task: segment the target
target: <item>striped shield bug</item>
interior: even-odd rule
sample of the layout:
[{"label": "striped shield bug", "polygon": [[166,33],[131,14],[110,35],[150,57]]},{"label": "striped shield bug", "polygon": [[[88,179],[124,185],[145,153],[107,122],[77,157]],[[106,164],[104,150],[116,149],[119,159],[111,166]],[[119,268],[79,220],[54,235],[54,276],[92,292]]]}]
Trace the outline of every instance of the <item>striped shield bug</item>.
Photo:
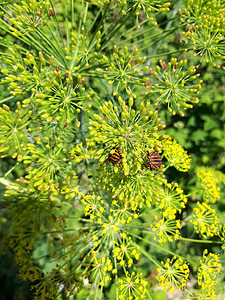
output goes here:
[{"label": "striped shield bug", "polygon": [[120,166],[123,164],[119,164],[119,162],[122,158],[121,152],[121,148],[119,147],[115,148],[117,147],[113,147],[111,151],[110,152],[114,149],[116,150],[112,153],[109,153],[108,159],[104,162],[108,161],[113,163],[112,164],[115,166],[116,165]]},{"label": "striped shield bug", "polygon": [[158,152],[151,152],[150,154],[148,150],[147,152],[147,156],[148,154],[147,161],[148,163],[152,169],[156,169],[161,168],[162,164],[162,159]]},{"label": "striped shield bug", "polygon": [[158,169],[162,167],[162,159],[158,152],[153,152],[149,153],[148,149],[142,156],[143,157],[147,152],[147,160],[148,166],[145,166],[150,169],[150,168],[153,169]]}]

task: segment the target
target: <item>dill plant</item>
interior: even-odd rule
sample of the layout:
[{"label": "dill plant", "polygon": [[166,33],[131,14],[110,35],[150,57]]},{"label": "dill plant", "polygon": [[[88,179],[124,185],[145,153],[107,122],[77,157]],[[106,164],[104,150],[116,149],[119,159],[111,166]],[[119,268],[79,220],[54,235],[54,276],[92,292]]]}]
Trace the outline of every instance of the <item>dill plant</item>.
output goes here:
[{"label": "dill plant", "polygon": [[[1,43],[1,87],[3,92],[0,101],[0,151],[2,163],[12,164],[0,180],[7,188],[3,196],[2,223],[9,222],[7,238],[19,269],[20,278],[31,281],[34,299],[138,299],[156,299],[155,279],[165,292],[183,291],[183,295],[195,299],[216,299],[217,283],[222,267],[224,243],[224,232],[223,215],[216,204],[224,194],[224,174],[219,170],[199,166],[188,190],[180,179],[182,173],[189,172],[191,165],[191,157],[166,129],[166,122],[178,113],[182,117],[198,103],[198,94],[202,84],[201,64],[212,62],[212,66],[223,69],[224,49],[224,4],[218,0],[216,4],[199,1],[196,10],[194,1],[175,2],[157,1],[76,1],[69,0],[53,1],[25,0],[1,4],[1,30],[5,38]],[[150,168],[148,155],[152,152],[158,152],[162,159],[161,168]],[[121,150],[121,159],[114,164],[109,160],[110,155],[115,155],[116,148]],[[168,46],[175,32],[181,36],[180,45]],[[192,273],[199,286],[186,287]],[[170,176],[175,168],[179,173],[176,179]],[[196,59],[194,64],[189,57],[194,53]],[[196,260],[190,255],[189,249],[194,253]]]}]

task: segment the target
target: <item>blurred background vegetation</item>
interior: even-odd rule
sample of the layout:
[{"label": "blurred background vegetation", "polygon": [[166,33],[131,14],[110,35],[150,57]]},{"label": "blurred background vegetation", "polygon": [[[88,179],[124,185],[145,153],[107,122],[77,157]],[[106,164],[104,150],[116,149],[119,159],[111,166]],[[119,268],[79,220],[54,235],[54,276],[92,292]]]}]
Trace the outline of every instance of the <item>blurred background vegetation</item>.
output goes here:
[{"label": "blurred background vegetation", "polygon": [[[120,40],[127,37],[134,43],[139,39],[143,49],[141,54],[152,57],[156,54],[165,53],[175,53],[175,57],[179,60],[188,58],[189,65],[199,66],[197,70],[203,80],[202,88],[199,93],[199,103],[191,109],[186,110],[184,117],[177,115],[173,116],[165,109],[158,112],[162,120],[166,120],[166,127],[165,132],[171,136],[183,146],[191,156],[192,160],[191,169],[186,173],[180,173],[174,168],[169,168],[166,174],[170,181],[176,180],[184,190],[186,194],[192,193],[196,182],[196,168],[200,166],[211,167],[225,173],[225,99],[224,95],[225,89],[225,78],[224,69],[213,67],[211,63],[201,62],[200,64],[201,57],[195,56],[193,50],[187,53],[183,51],[178,52],[183,46],[181,33],[182,27],[178,10],[183,5],[182,1],[171,1],[170,12],[156,14],[155,19],[159,25],[154,29],[152,23],[147,23],[143,32],[138,34],[137,38],[133,36],[132,30],[129,37],[129,29],[134,26],[134,19],[128,20],[126,26],[122,27],[118,33]],[[19,280],[17,267],[14,263],[13,253],[9,249],[7,243],[7,231],[10,224],[10,219],[4,222],[5,216],[5,203],[1,200],[0,215],[2,221],[0,225],[0,296],[1,300],[34,299],[30,290],[31,283],[27,282],[23,282]],[[15,159],[8,157],[0,158],[0,177],[4,178],[5,174],[12,168],[14,168],[8,177],[8,180],[12,181],[24,175],[24,170],[20,163],[15,168]],[[108,85],[106,80],[102,79],[98,79],[91,77],[89,81],[98,93],[99,98],[112,99],[112,87]],[[186,250],[188,255],[194,255],[201,254],[204,247],[189,244],[188,251],[183,246],[181,240],[177,246],[183,255]],[[0,46],[1,52],[7,51],[6,47],[1,47],[1,41],[8,41],[15,44],[16,38],[4,30],[1,25],[0,30]],[[216,208],[224,215],[225,195],[224,185],[221,185],[221,199]],[[59,0],[56,4],[57,11],[57,15],[61,22],[65,22],[65,16]],[[9,96],[8,91],[5,85],[1,83],[0,88],[1,99],[5,99]],[[90,4],[87,19],[93,14],[97,13],[98,7]],[[192,202],[187,205],[186,210],[187,216],[192,204],[196,201],[198,195],[193,192]],[[136,91],[137,99],[143,99],[143,90],[140,86]],[[159,58],[148,58],[146,64],[153,64],[158,63]],[[163,60],[168,62],[174,54],[163,55]],[[157,32],[164,32],[164,37],[159,41],[157,38]],[[78,15],[81,9],[79,3],[75,3],[75,10]],[[110,42],[112,47],[117,41],[118,37],[116,34]],[[4,183],[0,182],[0,190],[2,196],[5,189]],[[165,293],[157,292],[161,300],[166,299]],[[156,34],[156,38],[153,37],[149,38],[149,33],[152,29]],[[86,295],[81,295],[79,299],[86,299]],[[19,3],[20,1],[8,1],[8,3]],[[212,246],[214,252],[217,250],[217,246]],[[84,132],[88,126],[86,119]],[[155,253],[158,257],[160,260],[160,253]],[[219,288],[223,294],[223,289],[221,285]],[[0,78],[5,76],[0,72]],[[113,299],[109,294],[108,299]],[[106,56],[108,48],[105,48]],[[104,85],[104,89],[100,88]],[[225,184],[224,178],[222,181]]]}]

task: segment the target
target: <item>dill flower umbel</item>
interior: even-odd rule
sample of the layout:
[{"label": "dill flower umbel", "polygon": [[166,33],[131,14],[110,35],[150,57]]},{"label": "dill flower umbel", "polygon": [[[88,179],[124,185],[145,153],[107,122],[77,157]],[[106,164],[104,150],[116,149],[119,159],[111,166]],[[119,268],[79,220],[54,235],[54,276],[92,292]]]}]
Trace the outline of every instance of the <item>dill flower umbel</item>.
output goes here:
[{"label": "dill flower umbel", "polygon": [[163,195],[159,195],[159,200],[158,204],[160,209],[164,209],[163,213],[164,217],[173,218],[175,218],[175,214],[178,212],[181,213],[181,210],[186,207],[185,206],[187,202],[187,197],[183,194],[183,190],[180,189],[177,183],[166,183],[164,189],[164,193],[161,194]]},{"label": "dill flower umbel", "polygon": [[[98,181],[104,190],[112,192],[112,197],[120,199],[122,202],[126,202],[130,204],[134,210],[138,207],[141,208],[144,204],[150,207],[159,200],[158,199],[163,197],[163,190],[162,186],[165,182],[165,179],[162,174],[163,170],[162,169],[155,172],[146,169],[145,171],[138,171],[131,169],[129,174],[126,177],[124,174],[123,169],[119,168],[117,173],[113,172],[113,168],[111,165],[112,171],[105,163],[99,167],[100,172],[97,176]],[[109,177],[109,169],[111,172]]]},{"label": "dill flower umbel", "polygon": [[85,148],[82,142],[78,144],[77,144],[75,148],[74,148],[70,151],[72,159],[73,159],[75,163],[79,163],[80,161],[84,161],[88,163],[91,157],[94,155],[95,151],[96,150],[87,149],[89,148],[89,144],[87,141],[86,146]]},{"label": "dill flower umbel", "polygon": [[32,111],[28,111],[28,109],[23,109],[20,102],[17,102],[17,108],[15,112],[10,110],[9,106],[3,104],[3,107],[0,107],[0,156],[3,157],[10,155],[12,158],[16,158],[21,161],[23,155],[24,155],[27,150],[26,144],[28,140],[27,134],[30,130],[26,128],[30,124],[31,120]]},{"label": "dill flower umbel", "polygon": [[197,202],[197,206],[193,210],[192,220],[189,221],[194,225],[194,227],[197,233],[201,233],[203,237],[207,237],[207,236],[211,237],[215,235],[218,235],[218,227],[219,219],[216,213],[216,212],[211,206],[204,202],[203,203]]},{"label": "dill flower umbel", "polygon": [[[3,54],[2,60],[5,64],[5,67],[0,70],[4,74],[4,78],[2,78],[1,83],[5,83],[8,84],[8,89],[11,95],[22,95],[26,98],[26,92],[32,92],[32,99],[36,92],[44,91],[49,84],[47,81],[47,79],[50,74],[54,75],[53,72],[54,68],[52,65],[54,61],[54,57],[51,57],[47,62],[45,59],[41,51],[39,51],[39,56],[35,56],[33,51],[27,51],[25,54],[18,49],[20,48],[15,48],[15,45],[9,48],[10,57],[9,55],[6,60]],[[23,102],[26,106],[30,102],[27,98]]]},{"label": "dill flower umbel", "polygon": [[119,1],[121,4],[123,9],[121,11],[124,16],[125,14],[131,10],[134,11],[136,16],[137,16],[136,27],[140,29],[140,26],[138,22],[138,16],[141,15],[146,15],[148,21],[150,21],[155,27],[157,24],[156,20],[155,22],[154,14],[151,13],[154,12],[152,13],[161,12],[165,12],[169,11],[170,2],[162,1],[155,1],[155,0],[150,2],[146,0],[139,0],[125,1],[121,0]]},{"label": "dill flower umbel", "polygon": [[209,202],[216,203],[220,198],[220,188],[216,185],[217,178],[213,172],[210,168],[200,167],[198,167],[196,171],[197,179],[197,180],[200,184],[201,190],[202,188],[203,198],[205,202]]},{"label": "dill flower umbel", "polygon": [[27,179],[31,179],[35,181],[35,186],[49,185],[53,179],[57,179],[63,176],[65,171],[63,167],[66,165],[67,159],[65,154],[66,150],[60,138],[56,138],[56,140],[52,140],[47,137],[43,138],[45,139],[35,138],[36,143],[31,143],[27,144],[27,150],[29,151],[27,155],[23,157],[24,164],[30,164],[25,170],[29,173],[26,176]]},{"label": "dill flower umbel", "polygon": [[[121,85],[126,90],[128,94],[131,94],[131,90],[130,85],[135,83],[136,85],[140,85],[144,86],[145,82],[149,80],[149,78],[143,76],[143,74],[149,70],[148,66],[143,66],[146,60],[146,57],[140,57],[138,54],[138,50],[136,47],[131,53],[126,45],[123,49],[119,50],[115,44],[114,47],[114,51],[112,57],[113,58],[109,58],[104,55],[99,61],[106,66],[103,68],[97,68],[96,71],[104,76],[104,77],[110,85],[115,85],[114,90],[114,95],[117,95],[118,91]],[[140,76],[142,73],[142,79]]]},{"label": "dill flower umbel", "polygon": [[170,62],[166,64],[166,63],[160,60],[160,66],[156,66],[156,71],[150,70],[151,75],[153,75],[154,80],[156,83],[151,85],[152,87],[150,91],[146,94],[156,93],[160,95],[156,100],[155,106],[162,102],[164,102],[167,106],[168,111],[175,115],[177,110],[182,117],[184,115],[183,111],[189,108],[193,108],[193,104],[198,103],[199,99],[195,97],[201,87],[202,80],[200,80],[195,84],[190,84],[190,82],[198,78],[201,74],[196,74],[196,69],[193,65],[186,70],[183,69],[187,63],[187,60],[182,60],[178,62],[176,58],[172,58]]},{"label": "dill flower umbel", "polygon": [[147,280],[143,279],[142,278],[143,274],[141,273],[137,274],[134,272],[131,273],[131,275],[128,271],[125,275],[127,276],[119,279],[119,289],[116,294],[119,294],[119,299],[124,300],[128,299],[131,297],[137,299],[145,299],[145,297],[147,293]]},{"label": "dill flower umbel", "polygon": [[203,253],[203,258],[200,262],[201,266],[198,269],[198,284],[201,288],[200,293],[200,299],[203,299],[202,294],[206,295],[208,297],[213,300],[216,299],[215,287],[218,281],[218,275],[221,271],[222,266],[220,262],[220,259],[218,254],[210,253],[209,254],[207,249],[205,249]]},{"label": "dill flower umbel", "polygon": [[140,247],[132,244],[132,242],[131,237],[127,238],[123,234],[123,242],[118,243],[118,244],[113,251],[114,252],[114,256],[118,261],[118,262],[121,266],[123,265],[127,265],[125,264],[126,260],[128,263],[128,267],[130,267],[132,266],[134,262],[133,260],[135,259],[136,261],[139,260],[140,255],[139,250]]},{"label": "dill flower umbel", "polygon": [[172,220],[169,218],[167,219],[163,217],[162,219],[158,220],[157,216],[155,217],[156,221],[152,224],[150,226],[152,229],[153,234],[154,232],[154,240],[158,240],[158,242],[162,244],[168,241],[171,242],[178,239],[179,237],[179,230],[181,229],[180,220]]},{"label": "dill flower umbel", "polygon": [[225,46],[224,31],[225,20],[224,13],[224,6],[222,2],[218,1],[200,1],[202,0],[193,1],[187,0],[189,1],[185,1],[186,7],[183,11],[183,14],[180,9],[181,21],[187,24],[187,31],[183,32],[183,36],[184,36],[188,45],[191,44],[195,53],[194,55],[199,55],[207,62],[213,62],[216,67],[220,61],[224,58],[224,44]]},{"label": "dill flower umbel", "polygon": [[183,15],[180,11],[182,18],[183,23],[184,21],[190,24],[204,24],[204,26],[209,28],[211,27],[216,30],[221,30],[221,33],[224,29],[225,20],[224,11],[224,7],[223,3],[219,1],[195,0],[185,0],[184,2],[186,6]]},{"label": "dill flower umbel", "polygon": [[50,2],[46,1],[47,2],[30,0],[28,2],[24,1],[20,4],[15,3],[10,7],[11,9],[12,14],[6,15],[9,20],[12,24],[11,31],[12,29],[12,34],[16,36],[20,34],[24,34],[28,31],[29,32],[35,31],[34,30],[41,26],[46,25],[46,20],[50,18],[49,12],[50,8]]},{"label": "dill flower umbel", "polygon": [[[93,91],[87,92],[84,86],[84,79],[81,75],[73,76],[72,70],[70,73],[63,68],[57,65],[53,65],[56,59],[52,55],[49,60],[46,61],[41,51],[39,51],[39,57],[35,56],[32,51],[28,52],[24,55],[10,47],[12,53],[11,54],[12,64],[7,62],[7,68],[3,68],[1,71],[5,76],[0,82],[8,84],[8,89],[12,95],[23,95],[25,99],[23,101],[23,107],[34,106],[39,108],[39,112],[38,117],[52,123],[53,120],[61,120],[62,124],[66,122],[71,122],[82,109],[88,111],[91,107],[90,101],[92,100]],[[30,97],[26,98],[27,93],[31,93]]]},{"label": "dill flower umbel", "polygon": [[184,262],[182,258],[176,258],[175,256],[171,259],[167,259],[166,263],[162,262],[161,261],[162,266],[161,268],[157,268],[157,270],[158,274],[156,278],[159,280],[159,286],[162,286],[166,292],[169,288],[169,292],[174,292],[176,286],[179,290],[185,288],[189,275],[189,269],[187,263]]},{"label": "dill flower umbel", "polygon": [[185,32],[183,32],[183,36],[186,38],[187,42],[192,44],[193,50],[195,51],[194,56],[198,55],[207,62],[211,62],[215,66],[220,66],[218,63],[224,59],[225,57],[224,53],[225,41],[223,34],[213,32],[212,28],[205,28],[205,27],[201,25],[195,26],[197,25],[189,25],[188,27],[189,31]]},{"label": "dill flower umbel", "polygon": [[[143,167],[143,160],[139,163],[139,158],[148,150],[149,152],[156,151],[160,152],[162,148],[162,140],[166,138],[162,133],[162,129],[166,126],[162,124],[161,125],[157,110],[153,111],[150,110],[150,101],[145,104],[142,101],[138,110],[132,109],[134,98],[129,96],[128,104],[127,106],[120,96],[118,99],[120,105],[115,107],[111,101],[103,103],[105,104],[99,107],[102,114],[94,114],[95,121],[90,119],[89,123],[90,125],[89,130],[92,137],[87,140],[92,147],[100,145],[101,148],[96,152],[93,158],[96,159],[100,158],[100,162],[104,162],[109,158],[109,154],[114,153],[116,149],[121,148],[121,167],[124,171],[124,175],[128,175],[132,169],[139,170]],[[118,166],[116,164],[113,171],[118,172]]]},{"label": "dill flower umbel", "polygon": [[164,155],[168,161],[170,165],[170,166],[174,166],[178,171],[187,172],[190,168],[191,163],[191,159],[189,155],[187,153],[182,147],[182,146],[178,144],[175,140],[172,140],[172,138],[168,138],[167,140],[163,141],[163,151]]}]

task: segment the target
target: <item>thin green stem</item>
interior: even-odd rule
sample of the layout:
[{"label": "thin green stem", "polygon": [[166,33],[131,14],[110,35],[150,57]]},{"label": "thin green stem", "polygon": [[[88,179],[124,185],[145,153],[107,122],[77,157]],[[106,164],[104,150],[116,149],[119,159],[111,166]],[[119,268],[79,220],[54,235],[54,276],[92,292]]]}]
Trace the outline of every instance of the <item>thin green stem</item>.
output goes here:
[{"label": "thin green stem", "polygon": [[89,44],[89,48],[91,47],[93,42],[95,38],[97,33],[101,27],[108,11],[109,7],[110,4],[107,4],[104,8],[104,13],[102,15],[100,20],[98,20],[99,17],[102,12],[103,9],[99,11],[96,17],[91,26],[91,30],[90,30],[91,32],[94,27],[95,25],[96,27],[96,28],[92,34],[91,40],[90,40]]},{"label": "thin green stem", "polygon": [[178,240],[180,240],[188,242],[202,243],[211,244],[223,244],[223,242],[221,241],[217,241],[203,240],[193,239],[181,237],[179,237]]},{"label": "thin green stem", "polygon": [[62,39],[61,40],[61,45],[64,45],[64,42],[62,34],[60,28],[59,23],[56,16],[56,12],[54,8],[54,4],[52,0],[50,0],[51,7],[53,8],[54,14],[51,18],[51,20],[54,28],[55,27],[56,29],[58,38]]},{"label": "thin green stem", "polygon": [[155,55],[148,56],[145,58],[149,59],[156,58],[164,56],[166,56],[177,53],[182,52],[186,52],[190,50],[192,50],[192,48],[187,48],[189,49],[181,49],[168,52],[163,53],[159,53]]},{"label": "thin green stem", "polygon": [[[167,30],[167,32],[168,33],[164,34],[165,32],[164,30],[163,36],[162,36],[158,34],[158,36],[160,39],[161,40],[156,40],[151,43],[149,43],[145,46],[139,49],[140,52],[141,50],[141,52],[146,49],[147,49],[151,46],[155,44],[157,44],[157,48],[158,47],[158,43],[167,36],[168,36],[177,29],[175,28],[171,29],[173,30]],[[141,40],[138,41],[138,43],[145,42],[148,40],[151,40],[152,39],[151,35],[150,37],[146,37]],[[136,44],[137,43],[132,43],[131,46]]]},{"label": "thin green stem", "polygon": [[2,103],[12,99],[13,97],[14,99],[14,96],[10,96],[6,98],[0,100],[0,103]]},{"label": "thin green stem", "polygon": [[[160,35],[160,33],[158,32],[152,35],[150,33],[152,32],[152,28],[146,30],[133,36],[126,39],[121,42],[120,45],[126,43],[126,45],[129,40],[134,40],[136,38],[140,37],[149,33],[146,37],[128,45],[133,45],[139,43],[149,40],[154,39],[152,38],[158,37],[159,40],[161,40],[161,34],[162,34],[167,33],[171,33],[177,29],[177,27],[174,27],[169,29],[164,30]],[[183,24],[179,27],[183,27],[184,26]],[[153,44],[157,42],[156,40],[155,42],[151,44]]]},{"label": "thin green stem", "polygon": [[[154,263],[157,267],[162,268],[162,267],[158,262],[157,260],[153,258],[150,254],[141,247],[140,246],[139,251],[147,257],[150,261]],[[131,243],[134,244],[137,248],[139,245],[133,242]]]},{"label": "thin green stem", "polygon": [[69,22],[68,7],[67,1],[65,1],[65,21],[66,37],[66,47],[69,48],[70,44],[70,37]]},{"label": "thin green stem", "polygon": [[[171,26],[173,22],[172,20],[178,12],[178,10],[183,1],[184,0],[179,0],[175,5],[175,7],[172,14],[172,18],[168,23],[165,29],[166,30],[168,30]],[[167,33],[163,34],[161,39],[157,45],[157,48],[156,46],[155,50],[156,52],[159,46],[163,41],[163,40],[166,35],[166,34]]]},{"label": "thin green stem", "polygon": [[[48,47],[52,49],[55,53],[52,53],[50,54],[55,56],[55,58],[58,58],[59,62],[60,60],[64,68],[67,68],[67,63],[64,57],[64,53],[63,52],[62,47],[57,48],[51,41],[50,39],[45,36],[45,34],[37,29],[36,32],[38,33],[41,40],[41,42],[42,46],[44,41]],[[54,37],[54,39],[57,43],[56,37]]]},{"label": "thin green stem", "polygon": [[[110,33],[106,34],[104,39],[102,39],[102,45],[101,50],[103,50],[107,47],[109,42],[110,42],[112,38],[119,30],[127,21],[135,12],[134,8],[130,13],[126,15],[126,16],[123,20],[123,21],[116,23],[116,25],[112,28],[110,29]],[[107,40],[106,38],[107,35]]]},{"label": "thin green stem", "polygon": [[73,31],[73,27],[75,23],[74,10],[74,1],[73,0],[69,1],[71,2],[71,20],[72,26],[71,24],[72,28],[71,26],[71,31]]},{"label": "thin green stem", "polygon": [[87,16],[88,8],[89,5],[87,1],[86,4],[84,12],[83,22],[85,25]]},{"label": "thin green stem", "polygon": [[138,239],[139,239],[155,247],[156,247],[162,251],[166,252],[174,256],[181,257],[182,259],[182,256],[180,256],[173,252],[169,250],[164,247],[162,247],[157,244],[143,238],[137,235],[132,232],[129,232],[129,234],[137,238]]},{"label": "thin green stem", "polygon": [[82,23],[82,21],[80,18],[79,23],[79,24],[77,32],[76,50],[74,52],[73,58],[70,65],[70,72],[72,72],[77,56],[80,44],[80,35]]},{"label": "thin green stem", "polygon": [[199,192],[203,192],[203,190],[201,189],[198,189],[194,190],[194,191],[187,194],[186,196],[189,197],[192,195],[194,195]]},{"label": "thin green stem", "polygon": [[[21,162],[19,160],[14,166],[5,173],[4,178],[8,176]],[[27,155],[27,154],[26,153],[26,155]]]}]

